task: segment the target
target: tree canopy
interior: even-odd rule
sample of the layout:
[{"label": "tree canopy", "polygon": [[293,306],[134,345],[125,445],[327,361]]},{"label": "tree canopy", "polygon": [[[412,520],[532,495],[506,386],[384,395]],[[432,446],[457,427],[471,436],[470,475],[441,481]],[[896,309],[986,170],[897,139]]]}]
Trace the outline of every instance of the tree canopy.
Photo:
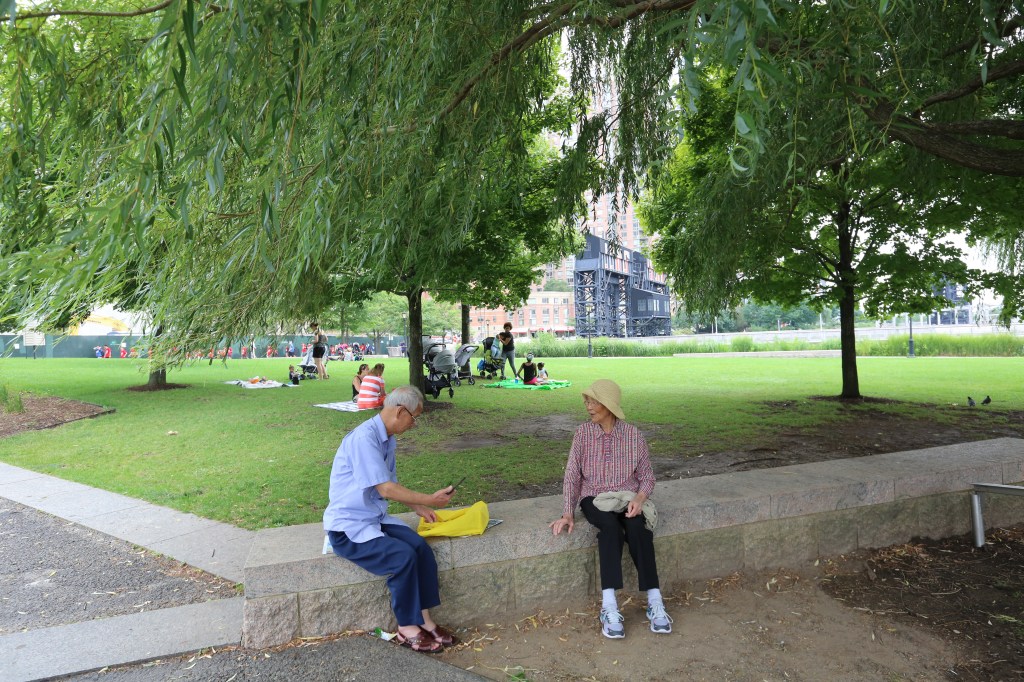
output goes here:
[{"label": "tree canopy", "polygon": [[[1016,180],[966,171],[957,176],[918,177],[910,149],[881,144],[860,146],[849,129],[835,124],[843,109],[818,111],[803,117],[796,128],[801,136],[827,138],[831,147],[822,146],[827,162],[787,175],[784,139],[793,127],[791,110],[779,110],[766,120],[761,134],[768,150],[752,171],[739,179],[723,162],[733,151],[731,136],[723,122],[733,115],[725,89],[710,83],[703,88],[697,111],[685,118],[686,140],[659,178],[641,212],[647,227],[659,236],[652,251],[657,268],[669,274],[688,311],[709,318],[748,300],[794,306],[806,300],[821,309],[839,307],[843,358],[843,398],[859,398],[853,319],[859,306],[873,317],[899,312],[926,312],[948,305],[940,296],[944,283],[963,285],[969,297],[991,281],[1005,282],[1001,273],[986,273],[967,267],[963,241],[956,243],[950,236],[960,233],[984,234],[1003,216],[1020,216],[1020,207],[1012,195]],[[982,205],[975,200],[982,187],[1004,192]],[[1019,281],[1013,288],[1019,301]]]},{"label": "tree canopy", "polygon": [[[647,168],[657,169],[677,143],[679,98],[698,98],[702,72],[724,68],[731,72],[731,142],[726,161],[737,174],[754,172],[770,146],[783,153],[777,170],[795,183],[819,171],[833,140],[802,135],[799,123],[814,112],[828,111],[856,151],[887,145],[904,147],[921,175],[933,178],[963,167],[994,175],[1023,177],[1021,0],[973,0],[943,5],[942,11],[913,0],[824,4],[783,0],[599,0],[581,3],[368,0],[220,3],[203,0],[166,0],[144,8],[122,0],[67,0],[24,7],[4,0],[0,61],[0,268],[11,289],[0,293],[0,311],[57,324],[57,315],[123,296],[125,279],[144,272],[132,295],[167,330],[168,338],[251,332],[302,310],[370,289],[394,289],[387,280],[399,272],[410,292],[427,286],[487,215],[495,185],[529,181],[527,158],[540,121],[565,138],[547,211],[571,222],[583,189],[636,191]],[[772,112],[789,111],[792,126],[769,133]],[[565,97],[553,97],[561,59],[568,73]],[[607,158],[599,176],[590,160],[600,152]],[[1020,228],[1008,223],[1003,239],[1019,238]]]}]

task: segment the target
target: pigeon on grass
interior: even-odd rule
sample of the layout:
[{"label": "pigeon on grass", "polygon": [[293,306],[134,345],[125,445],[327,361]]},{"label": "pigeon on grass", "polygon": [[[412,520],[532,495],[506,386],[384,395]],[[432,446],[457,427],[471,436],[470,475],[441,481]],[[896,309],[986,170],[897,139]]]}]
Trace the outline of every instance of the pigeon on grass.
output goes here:
[{"label": "pigeon on grass", "polygon": [[974,407],[976,406],[976,402],[972,397],[968,396],[967,399],[967,403],[969,407]]},{"label": "pigeon on grass", "polygon": [[981,404],[983,405],[987,405],[991,403],[992,401],[990,397],[991,396],[986,396],[984,400],[983,400]]}]

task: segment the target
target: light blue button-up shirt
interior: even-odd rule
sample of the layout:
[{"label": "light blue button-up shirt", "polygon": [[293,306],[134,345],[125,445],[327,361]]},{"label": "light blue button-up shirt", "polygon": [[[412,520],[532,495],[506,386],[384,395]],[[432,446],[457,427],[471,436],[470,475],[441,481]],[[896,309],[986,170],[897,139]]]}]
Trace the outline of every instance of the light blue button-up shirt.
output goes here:
[{"label": "light blue button-up shirt", "polygon": [[380,528],[382,524],[406,524],[387,513],[388,502],[380,495],[375,486],[388,481],[397,482],[396,463],[396,438],[388,435],[381,417],[377,415],[353,429],[342,441],[335,456],[330,477],[329,494],[330,502],[324,513],[324,527],[326,531],[343,531],[352,542],[361,543],[384,535]]}]

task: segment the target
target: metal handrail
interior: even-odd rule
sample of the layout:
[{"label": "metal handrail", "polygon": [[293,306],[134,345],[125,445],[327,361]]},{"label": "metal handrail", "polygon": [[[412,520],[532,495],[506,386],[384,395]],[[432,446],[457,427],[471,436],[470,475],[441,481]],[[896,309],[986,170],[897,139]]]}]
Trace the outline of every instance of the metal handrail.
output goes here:
[{"label": "metal handrail", "polygon": [[985,525],[982,517],[981,498],[981,493],[991,493],[1024,496],[1024,486],[987,483],[973,483],[971,493],[971,509],[974,546],[980,549],[985,543]]}]

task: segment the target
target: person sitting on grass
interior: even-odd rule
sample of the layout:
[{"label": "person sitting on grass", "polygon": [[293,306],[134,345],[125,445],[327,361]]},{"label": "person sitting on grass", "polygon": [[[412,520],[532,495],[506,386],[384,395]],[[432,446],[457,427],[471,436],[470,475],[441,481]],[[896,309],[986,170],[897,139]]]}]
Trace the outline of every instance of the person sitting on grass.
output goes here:
[{"label": "person sitting on grass", "polygon": [[541,362],[537,364],[537,384],[543,384],[548,383],[549,379],[548,373],[545,367],[545,363]]},{"label": "person sitting on grass", "polygon": [[359,409],[369,409],[382,407],[387,394],[385,390],[385,382],[382,376],[384,371],[384,365],[381,363],[377,363],[362,380],[357,399],[357,404]]},{"label": "person sitting on grass", "polygon": [[289,365],[288,372],[289,382],[294,385],[299,385],[301,378],[302,378],[300,373],[297,373],[294,365]]},{"label": "person sitting on grass", "polygon": [[369,370],[368,364],[364,363],[359,366],[357,373],[352,380],[352,394],[353,392],[352,400],[355,402],[358,398],[362,381],[364,377],[368,374]]},{"label": "person sitting on grass", "polygon": [[[526,357],[526,361],[520,364],[519,370],[522,374],[522,379],[524,384],[533,385],[538,385],[538,366],[533,362],[534,358],[534,353],[527,353]],[[516,376],[518,377],[519,373],[517,372]]]},{"label": "person sitting on grass", "polygon": [[672,620],[666,612],[659,587],[652,528],[656,522],[656,512],[649,501],[655,482],[647,443],[639,429],[625,422],[621,405],[621,390],[614,381],[603,379],[596,381],[582,393],[589,420],[577,429],[572,442],[563,482],[564,514],[549,525],[556,536],[563,530],[573,532],[575,509],[579,506],[588,522],[598,529],[598,546],[602,601],[600,619],[602,634],[608,638],[624,638],[623,617],[618,608],[615,592],[623,587],[621,562],[623,543],[628,542],[631,557],[637,571],[639,591],[647,591],[648,608],[646,614],[653,633],[666,634],[671,632]]}]

